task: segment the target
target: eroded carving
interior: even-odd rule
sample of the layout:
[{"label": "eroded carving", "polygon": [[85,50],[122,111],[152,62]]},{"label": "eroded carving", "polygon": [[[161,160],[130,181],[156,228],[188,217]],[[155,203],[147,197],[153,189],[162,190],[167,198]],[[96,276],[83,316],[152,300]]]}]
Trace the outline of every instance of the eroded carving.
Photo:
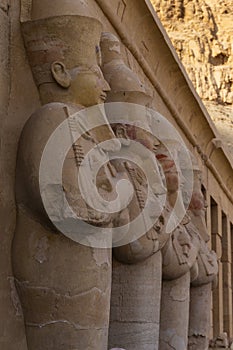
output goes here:
[{"label": "eroded carving", "polygon": [[193,171],[194,178],[193,191],[189,207],[188,214],[190,215],[191,221],[197,230],[197,236],[199,237],[200,247],[197,259],[198,269],[198,276],[191,282],[190,299],[189,332],[189,340],[188,349],[193,350],[204,349],[208,349],[209,339],[211,304],[211,296],[212,286],[216,285],[218,269],[218,265],[216,253],[208,248],[207,244],[209,237],[205,221],[205,209],[206,205],[203,193],[202,192],[201,173],[196,160],[192,155],[192,169],[183,169],[183,171]]},{"label": "eroded carving", "polygon": [[[111,89],[108,93],[107,102],[118,102],[125,103],[125,110],[122,110],[123,120],[112,125],[117,137],[121,138],[122,148],[132,161],[126,161],[118,160],[114,161],[115,168],[125,174],[134,187],[134,196],[128,207],[128,217],[131,223],[144,209],[147,196],[151,199],[150,204],[154,217],[160,212],[161,207],[157,196],[164,194],[165,190],[158,164],[155,157],[155,150],[160,143],[153,135],[150,124],[150,116],[146,108],[139,108],[139,106],[148,106],[152,98],[146,92],[144,87],[134,72],[125,65],[120,48],[120,41],[112,33],[103,33],[101,43],[103,62],[102,68],[106,79],[110,85]],[[132,236],[132,243],[114,248],[113,275],[109,338],[109,346],[121,346],[128,349],[157,349],[158,345],[161,281],[161,256],[156,224],[148,231],[144,228],[145,234],[136,241],[130,225],[129,232]],[[137,154],[134,145],[130,140],[139,142],[151,151],[150,155]],[[148,183],[143,170],[151,174],[152,181],[151,185],[152,191],[147,195]],[[107,107],[107,115],[111,118],[110,111]],[[133,111],[133,113],[127,113],[127,107]],[[146,283],[147,289],[146,295],[143,291]],[[126,103],[131,103],[130,108]],[[146,334],[143,338],[142,333]]]},{"label": "eroded carving", "polygon": [[[198,268],[196,261],[199,248],[199,242],[194,228],[190,222],[190,219],[186,214],[181,223],[177,225],[166,241],[162,248],[163,265],[162,266],[163,278],[161,302],[160,333],[159,350],[167,349],[186,350],[188,343],[189,308],[190,288],[190,281],[197,276]],[[171,214],[176,215],[172,210],[178,201],[178,209],[177,214],[185,212],[181,189],[180,179],[182,179],[178,156],[179,146],[176,141],[173,145],[174,154],[172,155],[164,148],[158,149],[157,157],[163,168],[166,180],[168,194],[166,211],[164,213],[164,221],[168,220]],[[182,320],[180,317],[182,314]]]}]

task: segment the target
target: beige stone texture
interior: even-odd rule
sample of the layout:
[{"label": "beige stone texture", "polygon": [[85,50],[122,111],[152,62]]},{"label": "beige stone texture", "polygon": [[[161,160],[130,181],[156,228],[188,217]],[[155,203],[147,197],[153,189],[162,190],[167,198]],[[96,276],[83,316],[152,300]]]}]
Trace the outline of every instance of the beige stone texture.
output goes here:
[{"label": "beige stone texture", "polygon": [[[23,311],[28,349],[72,348],[97,349],[107,349],[111,282],[111,249],[92,248],[91,239],[88,246],[82,244],[73,236],[69,239],[56,229],[51,225],[57,222],[68,225],[72,220],[76,220],[72,213],[60,208],[57,199],[59,186],[63,188],[63,192],[78,218],[91,224],[108,225],[111,218],[105,215],[101,216],[94,212],[93,205],[89,209],[86,203],[82,203],[77,178],[77,174],[81,166],[81,158],[101,140],[98,136],[109,139],[115,137],[110,125],[103,126],[100,132],[83,133],[77,141],[72,139],[73,144],[65,158],[63,169],[63,182],[59,183],[57,177],[53,178],[46,188],[40,178],[40,166],[46,144],[55,130],[67,117],[83,108],[102,103],[109,88],[97,63],[97,49],[101,32],[101,22],[88,17],[74,15],[55,17],[24,23],[22,29],[27,53],[35,81],[39,86],[40,97],[43,106],[34,112],[25,125],[19,141],[16,178],[17,223],[13,242],[12,257],[14,273]],[[104,189],[111,178],[107,166],[103,166],[100,184]],[[87,175],[97,158],[101,164],[101,153],[97,147],[94,157],[88,159]],[[120,146],[119,141],[113,139],[111,150]],[[48,212],[44,202],[44,198],[49,198],[49,208],[53,211]],[[68,137],[72,134],[71,126],[68,121],[69,132]],[[88,230],[77,233],[87,236]],[[62,148],[64,144],[61,139],[58,147]],[[81,128],[77,118],[76,127]],[[93,181],[86,185],[95,186]],[[86,184],[87,179],[80,179]],[[46,192],[48,186],[50,192]],[[54,168],[49,170],[55,172]]]},{"label": "beige stone texture", "polygon": [[[148,233],[144,227],[145,234],[138,239],[125,245],[114,248],[114,259],[112,274],[112,286],[109,337],[109,346],[121,346],[128,349],[158,349],[161,287],[161,255],[159,251],[159,243],[154,225]],[[103,33],[101,38],[102,62],[102,68],[106,79],[112,89],[108,92],[107,102],[122,102],[146,106],[151,100],[151,96],[147,95],[143,85],[136,75],[124,62],[119,39],[110,33]],[[113,127],[117,136],[127,141],[132,140],[142,142],[153,152],[153,159],[144,158],[140,165],[145,171],[147,162],[151,162],[150,170],[153,176],[152,185],[153,193],[149,194],[152,198],[156,195],[162,194],[165,190],[161,180],[158,166],[155,160],[154,150],[160,142],[150,135],[151,130],[146,110],[141,111],[144,115],[133,109],[134,113],[127,118]],[[112,164],[117,164],[116,169],[124,168],[128,178],[134,186],[135,194],[128,208],[130,221],[137,217],[145,206],[147,187],[141,179],[146,176],[141,175],[133,163],[118,160]],[[127,149],[127,156],[131,155],[132,160],[138,165],[140,160],[134,152],[134,145],[130,146],[122,142],[122,147]],[[107,112],[107,116],[114,122],[114,118]],[[131,226],[129,226],[129,235],[133,235]],[[127,125],[127,121],[133,123],[133,125]]]},{"label": "beige stone texture", "polygon": [[209,348],[210,323],[210,318],[211,312],[210,314],[211,304],[211,289],[212,287],[210,283],[204,284],[198,287],[192,287],[190,291],[190,305],[189,328],[189,336],[188,349],[191,350],[201,349],[206,350]]},{"label": "beige stone texture", "polygon": [[160,292],[161,288],[161,254],[159,252],[144,261],[137,264],[126,265],[114,260],[113,267],[111,305],[110,319],[109,340],[109,347],[120,346],[125,349],[134,350],[132,349],[155,350],[159,349],[158,339],[159,329]]},{"label": "beige stone texture", "polygon": [[[61,349],[66,348],[107,349],[110,286],[111,274],[111,256],[107,249],[103,250],[102,259],[98,261],[96,250],[76,243],[61,234],[53,232],[29,217],[28,213],[24,213],[21,209],[18,215],[17,234],[14,240],[13,250],[14,264],[14,272],[17,279],[16,283],[23,309],[25,320],[28,349]],[[23,256],[19,255],[17,251],[25,252]]]},{"label": "beige stone texture", "polygon": [[210,336],[211,322],[210,318],[211,316],[211,299],[212,287],[216,287],[217,282],[218,266],[217,257],[216,253],[208,248],[207,243],[210,237],[209,237],[205,220],[205,209],[206,205],[201,186],[201,174],[195,159],[193,157],[194,179],[194,187],[191,200],[189,206],[188,214],[190,217],[193,224],[197,230],[197,234],[200,241],[200,247],[197,259],[198,269],[198,276],[191,282],[190,296],[189,327],[188,349],[193,350],[204,349],[208,349]]},{"label": "beige stone texture", "polygon": [[189,304],[190,296],[189,292],[190,280],[190,273],[188,272],[179,278],[169,281],[164,280],[162,286],[161,310],[160,327],[160,333],[159,350],[169,350],[173,349],[186,350],[188,343],[188,333],[189,311]]},{"label": "beige stone texture", "polygon": [[[11,264],[11,243],[13,236],[15,225],[14,181],[15,175],[15,169],[16,151],[19,134],[19,128],[24,122],[24,114],[30,109],[30,105],[37,101],[33,94],[33,88],[26,87],[22,77],[26,78],[28,74],[25,68],[25,58],[23,53],[23,49],[18,20],[18,5],[16,1],[2,1],[0,8],[0,42],[1,54],[0,58],[1,66],[0,82],[1,100],[1,113],[0,111],[1,126],[0,177],[1,186],[0,197],[1,208],[0,209],[1,233],[0,273],[1,279],[0,286],[0,312],[1,316],[0,327],[0,348],[8,350],[26,350],[26,342],[24,331],[22,314],[20,305],[15,287]],[[30,96],[28,105],[23,107],[22,101],[25,97],[22,98],[21,91],[24,90]]]},{"label": "beige stone texture", "polygon": [[[223,310],[226,306],[223,296],[224,273],[224,262],[220,261],[222,254],[222,229],[220,223],[223,211],[231,224],[233,220],[233,202],[232,193],[233,189],[232,168],[216,131],[200,99],[196,93],[174,51],[164,30],[158,20],[149,1],[139,0],[95,0],[75,2],[89,4],[88,13],[93,15],[102,22],[104,31],[110,31],[119,37],[125,62],[140,79],[152,97],[152,106],[169,120],[181,134],[189,149],[196,155],[203,174],[203,185],[206,190],[208,202],[216,201],[216,212],[213,205],[208,210],[208,229],[212,236],[212,248],[216,250],[219,261],[219,285],[213,294],[213,321],[212,328],[215,337],[224,331],[224,319]],[[1,320],[0,325],[0,348],[4,350],[27,350],[22,314],[14,285],[11,263],[11,245],[16,223],[15,184],[16,153],[21,132],[30,115],[41,106],[38,93],[27,58],[20,29],[20,0],[13,0],[9,2],[2,0],[0,6],[1,31],[0,36],[1,56],[1,114],[0,179],[1,183],[0,198],[1,235],[0,274],[1,278],[0,307]],[[210,76],[218,81],[224,78],[222,92],[220,98],[229,101],[229,88],[231,84],[227,79],[228,70],[221,64],[217,66],[214,78],[207,65],[207,75],[204,70],[203,76],[197,75],[199,90],[212,98],[220,88],[208,80],[211,88],[206,90],[204,75]],[[39,266],[47,264],[48,244],[47,239],[43,237],[39,242],[35,240],[35,255],[29,250],[32,261]],[[73,8],[58,6],[54,8],[50,0],[48,10],[53,14],[76,12]],[[22,21],[31,19],[31,1],[25,0],[21,17]],[[230,7],[227,14],[219,11],[217,24],[224,20],[226,28],[231,27],[232,22],[227,16],[231,16]],[[220,53],[216,44],[213,59],[218,63],[219,58],[228,57],[229,48]],[[62,323],[71,337],[74,342],[73,329],[68,324]],[[31,337],[35,344],[37,335],[37,329],[32,327]],[[199,45],[194,47],[197,57],[202,60],[201,50]],[[208,1],[209,6],[224,5],[224,2]],[[62,333],[60,328],[61,324],[56,324],[56,334]],[[214,103],[213,108],[220,115],[219,107]],[[229,104],[226,117],[231,114],[231,105]],[[205,5],[203,11],[205,19],[209,18],[206,12]],[[227,287],[228,304],[231,288]],[[98,255],[100,265],[105,258]],[[40,18],[46,16],[41,8]],[[54,300],[54,294],[48,296],[49,300]],[[228,262],[229,271],[232,275],[232,270]],[[34,6],[34,20],[37,11]],[[230,35],[227,28],[226,38]],[[65,246],[67,241],[61,238]],[[34,5],[41,5],[39,0]],[[47,332],[46,326],[42,331]],[[182,6],[178,13],[182,13]],[[218,38],[219,43],[224,41]],[[111,276],[105,271],[106,276]]]},{"label": "beige stone texture", "polygon": [[9,14],[10,2],[9,0],[3,0],[0,5],[0,9],[6,13],[7,15]]},{"label": "beige stone texture", "polygon": [[[187,349],[188,343],[189,313],[190,297],[190,282],[196,278],[198,273],[197,258],[198,252],[200,247],[199,242],[195,228],[186,213],[186,215],[180,224],[176,225],[162,249],[162,280],[161,303],[160,322],[159,349],[164,350],[175,349]],[[167,189],[167,201],[170,208],[168,212],[169,216],[174,208],[177,201],[180,201],[180,209],[184,206],[183,199],[180,192],[178,177],[179,170],[170,154],[167,151],[158,149],[158,153],[157,157],[161,163],[165,174]]]}]

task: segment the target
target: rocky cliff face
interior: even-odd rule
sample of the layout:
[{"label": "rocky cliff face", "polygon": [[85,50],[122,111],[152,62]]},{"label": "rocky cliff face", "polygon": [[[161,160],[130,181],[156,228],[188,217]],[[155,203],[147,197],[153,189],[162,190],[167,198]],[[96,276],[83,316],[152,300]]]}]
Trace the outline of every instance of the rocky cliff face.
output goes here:
[{"label": "rocky cliff face", "polygon": [[232,0],[151,0],[168,34],[198,93],[203,100],[220,133],[224,136],[223,141],[233,150],[233,40],[233,11]]}]

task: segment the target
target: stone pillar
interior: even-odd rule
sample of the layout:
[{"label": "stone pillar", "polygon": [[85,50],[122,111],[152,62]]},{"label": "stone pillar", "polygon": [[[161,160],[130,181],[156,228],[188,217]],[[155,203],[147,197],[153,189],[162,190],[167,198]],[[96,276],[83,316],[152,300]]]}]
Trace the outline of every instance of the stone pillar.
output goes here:
[{"label": "stone pillar", "polygon": [[[97,64],[97,49],[102,29],[101,23],[91,18],[76,15],[56,17],[24,23],[22,27],[30,65],[39,90],[42,108],[37,108],[28,120],[21,134],[18,150],[16,177],[17,224],[12,249],[12,259],[16,284],[21,300],[25,320],[28,350],[61,349],[70,349],[107,350],[110,303],[111,275],[111,248],[99,249],[91,246],[91,236],[89,246],[84,246],[78,239],[74,241],[63,235],[64,230],[55,230],[54,221],[58,220],[70,219],[63,202],[56,196],[57,180],[51,180],[48,186],[55,189],[46,194],[51,200],[50,204],[54,213],[50,222],[42,204],[43,189],[39,189],[41,157],[48,140],[54,131],[70,115],[80,111],[80,105],[85,106],[94,105],[103,102],[104,91],[110,89]],[[79,218],[98,225],[108,225],[112,218],[105,219],[95,211],[88,210],[81,199],[77,178],[77,174],[81,165],[80,160],[87,151],[95,147],[97,143],[96,133],[86,136],[85,131],[83,137],[79,138],[80,143],[74,142],[63,164],[62,190],[73,209]],[[58,77],[62,70],[56,68],[57,63],[61,67],[92,67],[80,71],[75,69],[75,79],[68,73],[62,76],[71,79],[68,83]],[[100,184],[111,184],[112,175],[106,166],[101,175]],[[98,154],[88,159],[89,173],[95,159],[102,160],[99,154],[105,155],[104,162],[108,155],[96,147]],[[74,80],[81,84],[75,91],[84,91],[84,85],[89,87],[82,96],[72,92]],[[78,232],[87,239],[88,232],[92,237],[93,230],[88,228],[87,236],[79,226]],[[98,82],[101,87],[97,94],[92,93]],[[75,126],[80,130],[79,120],[75,120]],[[90,76],[93,83],[85,85]],[[89,190],[94,185],[87,181]],[[41,42],[43,42],[43,55],[41,55]],[[101,134],[104,138],[106,134],[101,128]],[[107,130],[114,136],[111,127]],[[113,144],[119,146],[119,141]],[[56,62],[62,57],[63,61]],[[47,170],[55,173],[54,169]],[[65,58],[62,52],[66,52]]]},{"label": "stone pillar", "polygon": [[128,350],[158,350],[159,319],[161,280],[161,253],[160,251],[155,254],[144,261],[137,264],[128,265],[120,263],[114,260],[113,265],[112,288],[109,337],[109,348],[114,347],[122,347]]},{"label": "stone pillar", "polygon": [[229,220],[226,215],[222,215],[222,256],[221,260],[223,267],[223,316],[224,330],[229,335],[227,336],[232,337],[233,326],[232,311],[232,282],[231,277],[232,279],[231,272],[232,265],[231,256],[231,235],[230,224]]},{"label": "stone pillar", "polygon": [[0,338],[0,348],[6,350],[12,350],[16,349],[23,350],[27,349],[24,334],[23,320],[20,305],[14,283],[11,264],[11,245],[15,224],[14,182],[15,175],[14,170],[16,154],[16,120],[17,116],[9,113],[11,76],[10,55],[11,33],[10,28],[10,19],[13,23],[12,6],[16,7],[14,1],[1,0],[0,5],[0,94],[0,165],[0,212],[1,232],[0,237],[1,241],[0,248]]},{"label": "stone pillar", "polygon": [[[17,287],[24,312],[27,338],[28,349],[37,350],[54,349],[58,350],[71,349],[96,349],[107,350],[108,326],[110,304],[111,268],[111,252],[107,249],[97,249],[81,245],[72,241],[61,234],[52,232],[36,222],[20,210],[18,218],[18,228],[13,247],[14,265],[14,271],[17,278]],[[21,256],[15,250],[25,252]]]},{"label": "stone pillar", "polygon": [[[178,223],[171,233],[168,241],[162,249],[163,264],[162,269],[163,280],[162,287],[161,305],[160,328],[160,339],[159,350],[187,350],[188,342],[189,313],[190,291],[190,281],[197,277],[198,270],[197,257],[200,245],[196,230],[184,207],[184,200],[182,196],[182,188],[179,184],[178,175],[186,162],[185,157],[183,158],[181,153],[174,153],[174,155],[179,162],[180,169],[176,167],[174,160],[168,153],[167,150],[161,148],[157,156],[161,163],[164,170],[167,183],[168,195],[168,199],[170,206],[170,214],[175,208],[176,199],[179,204],[177,214],[183,213],[183,218],[180,224]],[[173,150],[175,151],[179,147],[174,141]]]},{"label": "stone pillar", "polygon": [[208,350],[209,346],[210,322],[211,297],[212,288],[212,285],[213,284],[209,283],[204,285],[195,287],[191,287],[190,292],[190,306],[189,329],[189,345],[188,350]]},{"label": "stone pillar", "polygon": [[[0,216],[2,229],[1,230],[2,240],[0,247],[0,264],[1,268],[0,279],[0,287],[1,285],[0,294],[0,312],[2,316],[0,322],[0,328],[3,335],[7,330],[7,324],[9,320],[7,316],[3,316],[8,314],[8,308],[10,303],[9,296],[9,289],[10,282],[7,278],[11,273],[9,261],[10,248],[8,240],[10,221],[14,219],[14,215],[8,218],[9,209],[12,209],[12,204],[8,199],[10,190],[7,177],[3,175],[6,170],[6,150],[4,146],[6,141],[4,133],[5,124],[7,119],[9,96],[9,86],[10,82],[9,71],[9,19],[7,11],[7,4],[5,1],[0,3],[0,23],[1,27],[0,36],[0,88],[1,91],[0,98],[1,105],[0,116],[0,125],[1,123],[0,134],[1,145],[0,152],[0,186],[1,184],[0,201],[6,205],[0,207]],[[7,338],[5,335],[1,341],[2,348],[6,346]]]},{"label": "stone pillar", "polygon": [[218,259],[219,263],[218,282],[217,288],[214,289],[213,294],[213,303],[214,307],[213,312],[213,331],[214,337],[218,336],[219,334],[223,333],[223,297],[222,293],[223,289],[223,268],[221,260],[222,254],[222,238],[221,240],[222,232],[221,209],[213,199],[211,201],[211,229],[212,249],[216,252]]},{"label": "stone pillar", "polygon": [[160,326],[160,343],[159,350],[187,350],[188,334],[189,312],[190,290],[190,272],[188,272],[179,278],[170,281],[164,280],[162,284],[161,311]]},{"label": "stone pillar", "polygon": [[160,333],[159,350],[187,350],[188,342],[189,314],[190,292],[190,281],[197,277],[198,269],[196,259],[199,247],[198,243],[195,236],[195,232],[191,223],[187,223],[186,225],[179,225],[172,233],[167,243],[162,249],[163,264],[162,269],[163,278],[161,300],[160,327]]},{"label": "stone pillar", "polygon": [[190,291],[190,304],[189,327],[189,335],[188,350],[197,350],[201,349],[206,350],[208,349],[210,336],[211,326],[211,307],[212,301],[211,297],[212,293],[212,286],[215,287],[217,279],[218,267],[217,258],[215,252],[209,250],[205,241],[201,237],[201,245],[197,261],[198,263],[198,276],[192,283]]},{"label": "stone pillar", "polygon": [[[160,306],[161,284],[161,253],[159,249],[158,234],[154,226],[148,232],[144,220],[141,233],[146,232],[143,236],[133,239],[128,243],[114,249],[115,258],[120,262],[114,261],[110,318],[109,347],[122,347],[128,350],[158,350]],[[156,211],[159,211],[159,202],[155,196],[165,192],[154,154],[154,150],[159,143],[157,139],[153,136],[146,107],[151,100],[138,76],[124,63],[119,39],[110,33],[103,33],[101,43],[104,76],[112,88],[107,97],[107,102],[114,102],[129,103],[139,106],[130,109],[118,116],[118,122],[114,129],[117,136],[126,141],[121,143],[132,163],[120,161],[129,179],[134,186],[135,196],[128,207],[130,221],[134,220],[143,210],[148,195],[151,201],[151,208],[155,205],[153,214],[155,217],[153,222],[157,221]],[[137,154],[134,145],[130,144],[129,140],[133,140],[143,144],[153,152],[151,158],[147,155]],[[154,187],[147,195],[146,175],[150,172]],[[107,109],[107,115],[112,123],[116,122],[115,114],[111,115],[111,109]],[[134,231],[129,227],[129,235],[134,235]],[[124,115],[124,121],[119,123],[122,117]],[[144,169],[145,173],[138,171]]]},{"label": "stone pillar", "polygon": [[198,166],[196,159],[193,157],[192,161],[193,173],[194,177],[193,180],[193,189],[191,198],[188,209],[188,214],[196,230],[195,233],[199,240],[200,246],[197,259],[198,271],[198,275],[192,281],[190,293],[190,304],[189,327],[189,336],[188,349],[191,350],[208,349],[211,325],[210,319],[212,299],[211,298],[212,284],[215,288],[216,284],[218,271],[218,265],[216,253],[209,249],[207,242],[209,241],[209,236],[206,223],[206,202],[202,188],[201,172]]},{"label": "stone pillar", "polygon": [[[206,190],[205,201],[206,199],[206,207],[207,205],[206,212],[206,223],[207,231],[209,234],[211,236],[211,198],[210,194],[208,190]],[[213,293],[211,290],[211,297],[210,295],[211,300],[211,304],[210,321],[210,326],[209,339],[212,339],[213,337]],[[212,244],[211,237],[207,243],[208,248],[211,250],[212,250]]]}]

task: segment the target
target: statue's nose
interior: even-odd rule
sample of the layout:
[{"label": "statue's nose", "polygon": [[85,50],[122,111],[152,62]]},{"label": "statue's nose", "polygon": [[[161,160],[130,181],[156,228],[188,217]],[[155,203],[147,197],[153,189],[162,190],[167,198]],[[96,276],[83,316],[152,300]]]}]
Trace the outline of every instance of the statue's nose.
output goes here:
[{"label": "statue's nose", "polygon": [[107,81],[103,78],[102,79],[102,88],[104,92],[107,92],[111,90],[110,86]]}]

